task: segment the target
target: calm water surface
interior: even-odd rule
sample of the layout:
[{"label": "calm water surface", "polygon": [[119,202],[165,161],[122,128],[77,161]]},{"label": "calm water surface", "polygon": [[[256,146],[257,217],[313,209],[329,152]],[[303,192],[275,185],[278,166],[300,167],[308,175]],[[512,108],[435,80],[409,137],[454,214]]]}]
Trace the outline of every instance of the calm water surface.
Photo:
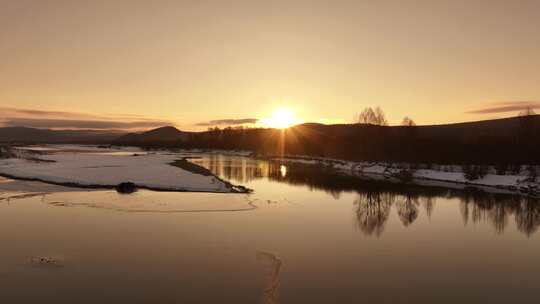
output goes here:
[{"label": "calm water surface", "polygon": [[254,189],[254,194],[205,194],[140,191],[132,195],[120,195],[113,191],[87,191],[27,182],[0,180],[0,303],[386,303],[516,303],[535,301],[540,277],[540,246],[538,228],[540,224],[540,205],[535,201],[507,196],[412,186],[398,186],[334,175],[324,170],[300,166],[288,166],[240,157],[217,155],[204,155],[193,161],[206,167],[227,180]]}]

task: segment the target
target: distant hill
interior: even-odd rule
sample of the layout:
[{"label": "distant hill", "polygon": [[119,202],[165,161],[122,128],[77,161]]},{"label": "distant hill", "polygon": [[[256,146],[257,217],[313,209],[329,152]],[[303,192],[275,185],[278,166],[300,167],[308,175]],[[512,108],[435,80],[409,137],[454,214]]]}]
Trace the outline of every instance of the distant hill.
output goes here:
[{"label": "distant hill", "polygon": [[472,139],[482,137],[515,137],[522,127],[524,118],[527,120],[526,123],[530,125],[531,128],[536,128],[540,126],[540,115],[534,115],[522,118],[516,117],[461,123],[438,125],[419,126],[418,129],[419,135],[425,137],[457,137],[465,139]]},{"label": "distant hill", "polygon": [[100,130],[60,130],[40,129],[24,127],[4,127],[0,129],[0,142],[5,143],[24,143],[28,144],[37,143],[69,143],[92,144],[103,144],[110,143],[126,133],[122,131],[114,131],[108,130],[104,131]]},{"label": "distant hill", "polygon": [[239,150],[249,150],[268,155],[286,154],[336,158],[348,160],[388,161],[396,162],[470,163],[531,163],[540,164],[540,115],[462,123],[411,127],[397,126],[378,126],[362,124],[343,124],[327,125],[315,123],[307,123],[294,126],[285,130],[273,129],[238,129],[230,128],[199,132],[185,132],[170,126],[163,127],[144,132],[127,134],[116,131],[72,130],[45,130],[20,127],[0,128],[0,142],[39,143],[82,143],[95,144],[108,143],[112,144],[154,147],[197,148]]},{"label": "distant hill", "polygon": [[411,127],[399,126],[380,126],[361,124],[342,124],[328,125],[316,123],[307,123],[294,126],[285,130],[271,129],[227,129],[198,132],[183,132],[171,127],[161,128],[138,134],[130,134],[118,139],[115,143],[129,145],[239,150],[252,150],[261,154],[272,155],[286,154],[336,158],[350,160],[386,161],[397,162],[469,163],[540,163],[540,115],[462,123]]},{"label": "distant hill", "polygon": [[170,126],[165,126],[167,127],[162,127],[148,131],[139,133],[130,133],[120,137],[113,141],[114,144],[123,145],[133,145],[152,146],[167,145],[186,141],[189,137],[189,132],[184,132],[179,130],[174,127]]},{"label": "distant hill", "polygon": [[[416,135],[423,138],[445,138],[450,139],[473,140],[482,137],[514,137],[524,121],[518,117],[507,118],[471,122],[435,125],[426,125],[414,127]],[[305,123],[290,128],[297,133],[306,133],[329,134],[340,136],[345,136],[357,133],[363,129],[385,129],[390,132],[397,133],[408,128],[403,126],[393,126],[383,127],[361,124],[340,124],[328,125],[316,123]],[[528,124],[536,127],[540,126],[540,115],[528,116]]]}]

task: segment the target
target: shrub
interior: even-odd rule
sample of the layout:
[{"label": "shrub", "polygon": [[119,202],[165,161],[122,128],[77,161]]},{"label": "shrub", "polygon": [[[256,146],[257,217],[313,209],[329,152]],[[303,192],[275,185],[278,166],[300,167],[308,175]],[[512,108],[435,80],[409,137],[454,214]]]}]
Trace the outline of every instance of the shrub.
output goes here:
[{"label": "shrub", "polygon": [[403,169],[394,175],[394,176],[400,180],[402,182],[407,183],[412,181],[413,180],[413,176],[414,170]]},{"label": "shrub", "polygon": [[512,175],[519,175],[521,172],[521,165],[515,165],[515,164],[510,166],[509,171],[510,171]]},{"label": "shrub", "polygon": [[510,167],[506,164],[500,164],[502,165],[497,165],[495,166],[495,170],[497,175],[506,175],[507,170],[508,172],[508,167]]},{"label": "shrub", "polygon": [[123,194],[129,194],[133,193],[137,191],[137,187],[134,183],[130,182],[123,182],[119,184],[116,187],[117,192]]},{"label": "shrub", "polygon": [[16,156],[13,152],[9,146],[0,146],[0,159],[4,158],[12,158]]},{"label": "shrub", "polygon": [[536,182],[536,181],[538,177],[538,172],[536,166],[532,165],[531,165],[527,167],[527,177],[528,175],[527,181],[532,182]]},{"label": "shrub", "polygon": [[462,168],[463,173],[466,180],[471,181],[483,178],[488,172],[488,167],[483,165],[463,165]]}]

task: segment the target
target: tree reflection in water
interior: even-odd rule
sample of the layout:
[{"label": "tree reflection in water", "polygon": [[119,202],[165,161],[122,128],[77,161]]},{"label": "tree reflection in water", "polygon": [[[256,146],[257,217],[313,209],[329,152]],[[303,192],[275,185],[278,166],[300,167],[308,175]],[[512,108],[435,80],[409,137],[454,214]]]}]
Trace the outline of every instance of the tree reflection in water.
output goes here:
[{"label": "tree reflection in water", "polygon": [[[430,219],[434,211],[437,197],[460,200],[460,210],[464,224],[486,222],[492,225],[496,233],[503,234],[508,225],[509,221],[513,216],[518,230],[528,236],[534,234],[540,226],[540,200],[504,194],[493,194],[471,189],[460,190],[437,187],[427,187],[410,184],[399,184],[372,180],[348,175],[338,174],[323,164],[299,164],[283,163],[272,161],[257,161],[253,159],[213,156],[209,162],[201,161],[196,162],[206,167],[214,173],[239,182],[249,181],[264,178],[274,181],[295,185],[307,186],[311,190],[323,190],[337,200],[343,192],[357,192],[357,197],[354,201],[356,222],[360,230],[367,235],[381,236],[394,204],[399,218],[405,227],[413,225],[420,215],[419,207],[423,206],[426,214]],[[283,174],[283,166],[286,166],[286,174]]]},{"label": "tree reflection in water", "polygon": [[375,235],[378,237],[383,233],[385,224],[389,217],[391,208],[394,198],[394,196],[390,194],[381,195],[381,193],[373,191],[374,192],[359,193],[358,198],[354,201],[354,205],[356,205],[356,217],[358,226],[362,232],[367,235]]},{"label": "tree reflection in water", "polygon": [[408,226],[416,220],[418,216],[418,204],[419,206],[418,198],[408,193],[403,200],[398,201],[397,206],[397,211],[398,215],[404,226]]},{"label": "tree reflection in water", "polygon": [[435,206],[435,199],[431,197],[424,197],[422,200],[422,204],[424,207],[426,214],[430,220],[433,213]]},{"label": "tree reflection in water", "polygon": [[524,233],[528,236],[530,236],[537,231],[540,224],[540,209],[538,205],[538,202],[531,199],[523,199],[519,204],[517,209],[515,212],[515,218],[517,226],[520,231]]},{"label": "tree reflection in water", "polygon": [[540,208],[539,201],[533,198],[514,196],[491,194],[476,192],[466,192],[461,199],[461,210],[465,225],[470,219],[473,223],[486,222],[490,222],[497,233],[502,234],[507,226],[509,217],[513,215],[518,230],[528,236],[530,236],[536,232],[540,226]]},{"label": "tree reflection in water", "polygon": [[508,225],[509,219],[513,214],[518,230],[528,236],[534,234],[540,226],[540,202],[536,199],[504,194],[494,194],[470,189],[460,190],[437,187],[426,187],[410,184],[398,184],[371,180],[359,177],[340,175],[323,167],[310,165],[298,165],[290,166],[285,177],[278,175],[270,164],[269,169],[269,179],[296,185],[306,185],[313,189],[322,190],[339,199],[339,193],[353,191],[357,193],[357,197],[354,201],[356,221],[359,228],[365,234],[380,237],[391,212],[391,207],[395,205],[399,218],[405,227],[412,225],[418,218],[420,204],[424,207],[426,214],[430,219],[435,209],[437,196],[449,199],[460,199],[460,208],[463,218],[464,226],[471,221],[475,224],[486,221],[492,225],[496,233],[502,234]]}]

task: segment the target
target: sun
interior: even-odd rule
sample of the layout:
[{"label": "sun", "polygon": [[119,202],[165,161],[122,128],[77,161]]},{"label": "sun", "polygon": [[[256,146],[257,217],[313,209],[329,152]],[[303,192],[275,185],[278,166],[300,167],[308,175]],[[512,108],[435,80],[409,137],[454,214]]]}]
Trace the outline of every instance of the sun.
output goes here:
[{"label": "sun", "polygon": [[298,122],[293,111],[289,109],[285,108],[280,108],[275,110],[269,118],[264,118],[260,121],[266,126],[271,128],[275,128],[284,129],[292,126]]}]

